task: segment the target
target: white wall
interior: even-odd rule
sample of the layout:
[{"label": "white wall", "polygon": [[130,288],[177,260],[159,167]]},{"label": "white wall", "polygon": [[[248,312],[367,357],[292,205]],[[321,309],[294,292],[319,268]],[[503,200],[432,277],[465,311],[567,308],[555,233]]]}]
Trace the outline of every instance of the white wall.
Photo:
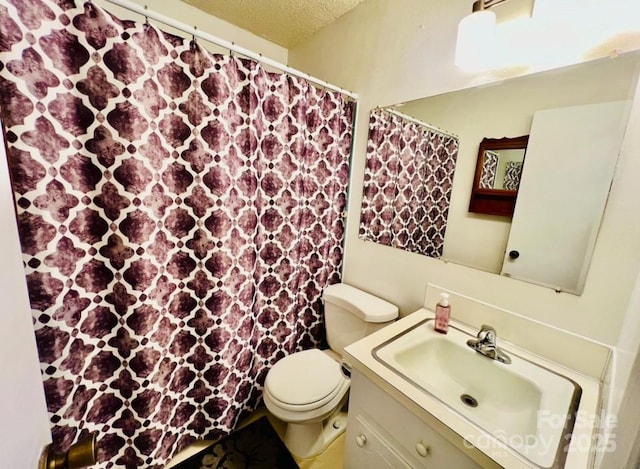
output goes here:
[{"label": "white wall", "polygon": [[456,68],[453,62],[458,21],[471,10],[468,0],[435,1],[413,0],[369,0],[288,53],[291,65],[358,93],[361,97],[356,127],[350,194],[344,276],[344,281],[373,292],[399,306],[404,316],[421,306],[427,281],[546,323],[610,344],[616,344],[627,306],[640,266],[640,200],[636,183],[640,178],[640,164],[633,161],[640,152],[640,142],[628,142],[621,157],[619,175],[614,183],[584,292],[581,296],[558,294],[545,288],[359,240],[357,236],[362,189],[369,112],[371,108],[443,93],[522,72],[522,69],[502,71],[491,76],[467,75]]},{"label": "white wall", "polygon": [[49,425],[39,365],[23,266],[14,211],[13,199],[8,172],[4,141],[0,139],[0,238],[0,257],[2,264],[0,271],[0,293],[2,300],[2,307],[0,311],[0,416],[0,454],[2,458],[1,467],[36,467],[41,451],[50,441]]},{"label": "white wall", "polygon": [[[628,457],[640,464],[640,428],[638,424],[640,416],[640,402],[638,398],[640,390],[640,276],[639,274],[630,299],[614,351],[614,358],[607,381],[609,392],[606,408],[607,415],[615,419],[617,426],[608,429],[610,441],[609,445],[614,445],[616,451],[603,454],[602,468],[624,468]],[[627,162],[627,166],[620,168],[624,172],[619,178],[629,178],[630,185],[640,169],[640,162],[637,157]],[[629,129],[640,129],[640,82],[636,94],[636,104],[630,116]],[[634,151],[637,156],[640,146],[640,132],[633,132],[627,138],[624,144],[623,152]]]},{"label": "white wall", "polygon": [[631,469],[640,467],[640,427],[638,423],[640,419],[640,404],[637,399],[640,394],[640,355],[637,355],[630,371],[629,378],[617,412],[609,412],[608,417],[612,423],[603,425],[609,431],[608,440],[602,446],[607,449],[598,456],[595,467],[603,469]]}]

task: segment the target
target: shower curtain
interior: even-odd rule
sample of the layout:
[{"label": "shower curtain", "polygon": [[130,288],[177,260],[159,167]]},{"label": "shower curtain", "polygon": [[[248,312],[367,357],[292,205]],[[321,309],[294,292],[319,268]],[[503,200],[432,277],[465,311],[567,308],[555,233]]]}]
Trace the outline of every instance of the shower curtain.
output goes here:
[{"label": "shower curtain", "polygon": [[482,165],[482,169],[479,189],[493,189],[495,188],[497,172],[499,160],[499,154],[488,150],[484,150],[484,156]]},{"label": "shower curtain", "polygon": [[25,268],[55,448],[61,450],[93,430],[99,432],[99,467],[161,467],[173,454],[198,438],[217,439],[230,431],[242,415],[256,407],[268,367],[289,353],[321,344],[324,339],[319,297],[325,285],[339,281],[352,124],[353,103],[336,93],[315,88],[303,79],[266,71],[259,63],[229,55],[212,55],[195,43],[164,33],[152,25],[120,20],[94,5],[66,0],[1,0],[0,5],[0,97]]},{"label": "shower curtain", "polygon": [[509,190],[518,190],[522,174],[523,162],[514,161],[510,161],[506,163],[506,165],[503,186],[504,189]]},{"label": "shower curtain", "polygon": [[400,116],[382,109],[374,109],[370,115],[369,131],[359,234],[363,239],[433,257],[442,256],[455,169],[458,152],[458,142],[457,138],[437,132],[425,126],[404,119]]}]

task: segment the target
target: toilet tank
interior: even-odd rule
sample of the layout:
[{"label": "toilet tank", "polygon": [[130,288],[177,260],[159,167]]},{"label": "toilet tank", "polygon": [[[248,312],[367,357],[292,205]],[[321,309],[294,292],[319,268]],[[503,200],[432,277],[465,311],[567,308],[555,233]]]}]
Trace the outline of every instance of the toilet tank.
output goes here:
[{"label": "toilet tank", "polygon": [[324,304],[324,312],[327,342],[332,350],[342,356],[344,347],[376,331],[394,321],[398,315],[398,308],[394,305],[375,296],[351,286],[344,284],[334,284],[325,288],[322,297]]}]

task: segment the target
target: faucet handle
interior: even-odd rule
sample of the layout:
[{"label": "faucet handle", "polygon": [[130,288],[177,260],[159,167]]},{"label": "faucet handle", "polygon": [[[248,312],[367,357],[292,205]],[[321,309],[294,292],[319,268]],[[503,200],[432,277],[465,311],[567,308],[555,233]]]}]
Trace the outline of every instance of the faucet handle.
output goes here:
[{"label": "faucet handle", "polygon": [[466,342],[468,346],[485,356],[505,364],[510,364],[512,359],[497,346],[497,334],[495,329],[489,325],[482,325],[480,330],[477,335],[477,339],[470,339]]},{"label": "faucet handle", "polygon": [[489,343],[495,345],[497,339],[497,335],[496,331],[492,326],[488,325],[482,325],[480,330],[477,335],[478,339],[482,342]]}]

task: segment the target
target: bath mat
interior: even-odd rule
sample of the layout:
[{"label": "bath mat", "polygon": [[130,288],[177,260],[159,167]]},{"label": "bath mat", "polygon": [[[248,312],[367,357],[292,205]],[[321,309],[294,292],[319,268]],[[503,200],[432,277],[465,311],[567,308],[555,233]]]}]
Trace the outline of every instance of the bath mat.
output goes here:
[{"label": "bath mat", "polygon": [[221,440],[181,463],[175,466],[175,469],[298,469],[297,465],[265,417],[264,417]]}]

